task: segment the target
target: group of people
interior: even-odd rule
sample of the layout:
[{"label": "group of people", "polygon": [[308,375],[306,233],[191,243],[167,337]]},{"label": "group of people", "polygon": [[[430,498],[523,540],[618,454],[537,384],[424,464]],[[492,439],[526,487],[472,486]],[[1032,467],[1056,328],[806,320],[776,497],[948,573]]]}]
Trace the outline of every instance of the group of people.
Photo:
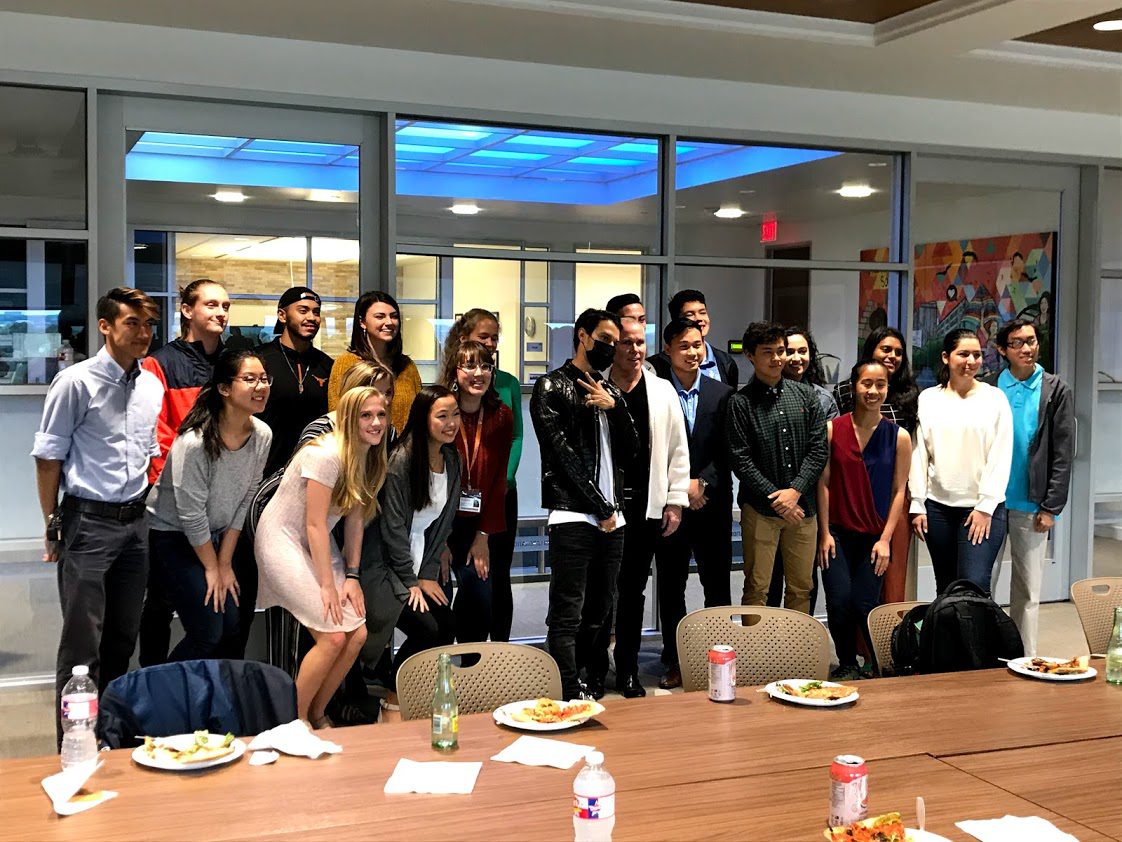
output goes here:
[{"label": "group of people", "polygon": [[[57,663],[59,689],[75,664],[88,664],[101,689],[126,670],[139,636],[141,665],[199,658],[243,658],[256,608],[279,606],[291,613],[309,635],[296,678],[299,715],[314,726],[349,718],[365,694],[364,672],[385,682],[392,705],[395,670],[409,655],[435,645],[510,638],[513,607],[510,580],[518,507],[515,479],[522,451],[522,394],[518,379],[497,367],[498,317],[478,307],[458,316],[445,340],[439,383],[425,386],[402,344],[400,307],[390,294],[368,291],[356,303],[350,347],[335,361],[312,345],[320,327],[320,297],[308,287],[290,287],[279,300],[274,341],[256,350],[223,348],[231,301],[221,283],[202,278],[181,290],[179,338],[148,355],[158,307],[142,291],[118,286],[98,301],[98,328],[106,344],[93,358],[61,371],[49,391],[33,450],[50,560],[57,561],[63,624]],[[747,326],[742,347],[753,374],[740,390],[737,361],[708,341],[710,319],[702,292],[683,289],[672,298],[659,352],[647,356],[647,312],[638,296],[626,293],[580,315],[573,328],[573,358],[536,381],[529,407],[541,453],[542,504],[548,511],[550,576],[547,644],[560,669],[565,698],[603,696],[613,628],[616,687],[625,697],[646,695],[637,670],[645,590],[653,561],[657,571],[666,688],[682,683],[673,631],[684,614],[690,560],[696,561],[706,607],[730,604],[734,476],[744,548],[743,603],[813,611],[820,573],[842,677],[856,676],[868,611],[881,601],[903,599],[911,531],[928,542],[939,590],[963,577],[990,591],[1007,529],[1013,556],[1013,614],[1032,652],[1046,536],[1065,504],[1073,438],[1071,390],[1038,366],[1039,340],[1031,323],[1014,319],[996,336],[1008,364],[994,387],[975,379],[983,353],[973,331],[953,331],[945,337],[940,385],[919,393],[911,377],[903,335],[891,327],[874,330],[849,378],[829,390],[810,331],[760,322]],[[185,637],[169,652],[172,611],[181,619]],[[390,644],[396,628],[406,637],[394,656]]]}]

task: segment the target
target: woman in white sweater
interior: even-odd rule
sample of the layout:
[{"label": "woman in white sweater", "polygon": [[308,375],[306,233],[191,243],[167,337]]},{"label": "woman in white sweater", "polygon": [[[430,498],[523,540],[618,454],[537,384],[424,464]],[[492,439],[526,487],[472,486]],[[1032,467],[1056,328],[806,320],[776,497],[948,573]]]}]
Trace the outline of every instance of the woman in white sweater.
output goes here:
[{"label": "woman in white sweater", "polygon": [[1000,390],[975,379],[982,363],[982,349],[974,331],[957,328],[944,337],[939,385],[924,390],[919,397],[917,430],[910,477],[912,526],[916,534],[928,544],[939,594],[955,579],[967,578],[989,593],[992,567],[1004,540],[1006,529],[1004,502],[1012,458],[1013,425],[1010,407]]}]

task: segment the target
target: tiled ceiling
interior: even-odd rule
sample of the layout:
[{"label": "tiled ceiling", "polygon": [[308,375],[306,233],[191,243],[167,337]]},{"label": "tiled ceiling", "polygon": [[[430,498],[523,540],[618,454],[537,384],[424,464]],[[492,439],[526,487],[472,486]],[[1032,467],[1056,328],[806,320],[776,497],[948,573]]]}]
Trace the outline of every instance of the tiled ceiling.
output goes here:
[{"label": "tiled ceiling", "polygon": [[875,23],[936,2],[936,0],[679,0],[677,2],[805,16],[865,23]]},{"label": "tiled ceiling", "polygon": [[1122,7],[1109,12],[1023,37],[1019,40],[1025,41],[1071,47],[1118,52],[1122,52],[1122,31],[1101,32],[1092,28],[1095,22],[1106,20],[1122,20]]}]

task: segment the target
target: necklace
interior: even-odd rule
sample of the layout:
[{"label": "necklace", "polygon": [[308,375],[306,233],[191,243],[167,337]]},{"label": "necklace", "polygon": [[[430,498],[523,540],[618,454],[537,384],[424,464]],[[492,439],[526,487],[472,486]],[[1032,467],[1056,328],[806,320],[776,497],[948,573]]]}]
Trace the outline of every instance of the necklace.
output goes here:
[{"label": "necklace", "polygon": [[298,390],[298,394],[302,394],[304,390],[304,382],[308,373],[308,369],[303,369],[298,357],[295,369],[288,357],[282,345],[282,356],[294,378],[297,382]]}]

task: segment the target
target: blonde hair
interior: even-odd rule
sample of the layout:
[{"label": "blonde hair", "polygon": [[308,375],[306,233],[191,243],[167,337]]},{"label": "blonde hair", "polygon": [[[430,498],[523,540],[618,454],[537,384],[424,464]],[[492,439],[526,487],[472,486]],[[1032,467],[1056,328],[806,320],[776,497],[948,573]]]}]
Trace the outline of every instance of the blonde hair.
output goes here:
[{"label": "blonde hair", "polygon": [[355,388],[371,386],[383,378],[389,379],[392,385],[394,377],[390,369],[378,362],[361,360],[355,364],[344,374],[341,384],[341,394]]},{"label": "blonde hair", "polygon": [[[378,514],[378,493],[385,479],[387,468],[387,445],[388,435],[384,435],[378,445],[369,447],[363,459],[359,429],[360,415],[363,404],[371,397],[385,398],[377,388],[366,386],[351,389],[343,393],[336,411],[336,430],[316,440],[319,446],[335,446],[342,466],[331,495],[331,505],[346,514],[356,507],[362,507],[364,522],[372,520]],[[388,420],[385,428],[388,434]]]}]

